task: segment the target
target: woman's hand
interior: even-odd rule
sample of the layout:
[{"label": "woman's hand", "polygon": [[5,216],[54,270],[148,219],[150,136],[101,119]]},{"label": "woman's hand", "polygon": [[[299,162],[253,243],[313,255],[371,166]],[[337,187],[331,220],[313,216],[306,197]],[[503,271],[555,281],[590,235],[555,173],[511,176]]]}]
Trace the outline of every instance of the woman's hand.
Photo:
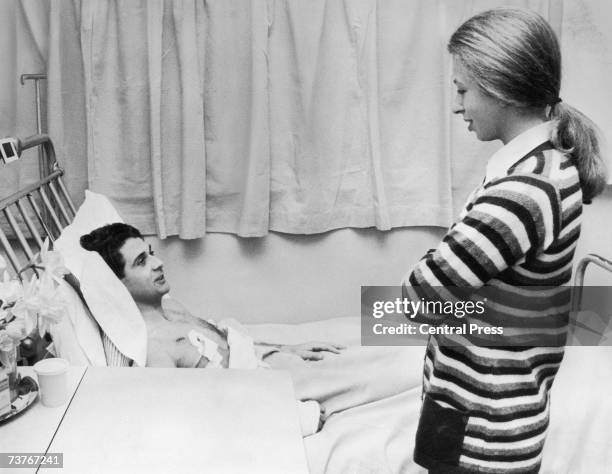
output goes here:
[{"label": "woman's hand", "polygon": [[281,351],[293,354],[298,356],[304,360],[315,361],[324,359],[325,352],[329,352],[339,354],[346,346],[322,342],[306,342],[306,343],[294,345],[282,345],[280,348]]}]

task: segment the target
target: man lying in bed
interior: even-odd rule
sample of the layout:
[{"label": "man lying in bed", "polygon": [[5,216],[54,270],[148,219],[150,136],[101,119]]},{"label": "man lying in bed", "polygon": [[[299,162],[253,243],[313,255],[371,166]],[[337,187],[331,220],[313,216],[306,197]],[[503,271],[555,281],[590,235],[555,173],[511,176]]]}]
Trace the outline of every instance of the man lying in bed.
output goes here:
[{"label": "man lying in bed", "polygon": [[170,289],[163,270],[163,262],[156,257],[137,229],[124,223],[114,223],[99,228],[80,238],[81,246],[87,250],[98,252],[131,294],[141,312],[147,328],[147,367],[219,367],[256,368],[272,363],[276,368],[301,363],[305,360],[321,360],[326,352],[338,354],[343,347],[338,345],[316,342],[294,345],[277,345],[262,343],[253,343],[237,323],[208,321],[195,317],[182,307],[169,308],[162,306],[162,298]]}]

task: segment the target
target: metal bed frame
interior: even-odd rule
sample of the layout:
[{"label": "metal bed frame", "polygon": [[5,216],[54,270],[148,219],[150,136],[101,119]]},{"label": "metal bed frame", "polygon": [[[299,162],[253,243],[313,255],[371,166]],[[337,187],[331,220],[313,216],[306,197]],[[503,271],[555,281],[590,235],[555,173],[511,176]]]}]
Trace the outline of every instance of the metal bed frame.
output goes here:
[{"label": "metal bed frame", "polygon": [[588,266],[592,263],[612,273],[612,261],[611,261],[596,254],[589,254],[578,263],[574,280],[574,285],[573,289],[571,311],[576,313],[580,310],[582,303],[584,280],[585,273]]},{"label": "metal bed frame", "polygon": [[[585,291],[584,282],[585,274],[587,267],[591,264],[598,266],[612,274],[612,261],[595,254],[590,254],[579,261],[576,270],[572,292],[570,313],[572,320],[572,325],[578,330],[583,332],[592,345],[600,345],[602,338],[606,336],[610,329],[607,329],[611,316],[607,311],[604,313],[597,313],[591,317],[595,316],[595,320],[583,319],[580,315],[582,309],[583,297]],[[602,329],[602,324],[605,329]]]},{"label": "metal bed frame", "polygon": [[[22,152],[31,148],[38,148],[40,158],[49,164],[50,174],[41,176],[39,181],[26,187],[7,197],[0,200],[0,209],[12,231],[12,235],[8,236],[0,226],[0,239],[6,255],[18,277],[22,279],[22,274],[28,270],[37,271],[33,264],[35,255],[41,248],[46,237],[52,242],[59,236],[63,228],[70,224],[76,213],[74,204],[68,193],[63,181],[64,170],[58,165],[51,139],[45,134],[37,134],[21,140],[17,139],[17,153],[20,158]],[[16,241],[25,257],[24,262],[14,249],[11,240]],[[20,216],[27,229],[29,236],[20,227],[16,216]]]}]

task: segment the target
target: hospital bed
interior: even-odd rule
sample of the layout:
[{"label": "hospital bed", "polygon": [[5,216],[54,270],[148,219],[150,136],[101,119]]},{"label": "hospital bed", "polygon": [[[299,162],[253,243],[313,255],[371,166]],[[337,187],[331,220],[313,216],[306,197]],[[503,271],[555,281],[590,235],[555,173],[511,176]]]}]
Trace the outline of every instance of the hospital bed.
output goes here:
[{"label": "hospital bed", "polygon": [[[325,423],[321,431],[303,440],[312,473],[419,473],[426,472],[411,460],[421,401],[421,382],[424,347],[361,347],[360,317],[348,317],[298,324],[262,324],[245,326],[255,339],[275,343],[293,344],[313,340],[328,340],[349,346],[340,356],[333,355],[292,373],[297,391],[321,402],[326,414]],[[5,221],[0,232],[0,241],[15,273],[22,276],[35,271],[30,262],[46,237],[65,250],[65,257],[73,274],[71,284],[60,286],[69,302],[66,315],[52,333],[56,352],[77,365],[144,365],[142,345],[143,327],[129,302],[105,307],[109,294],[116,296],[123,286],[96,255],[83,255],[76,238],[91,229],[120,217],[104,197],[88,192],[84,204],[76,210],[62,181],[63,172],[55,158],[51,141],[44,134],[15,142],[18,154],[29,148],[42,147],[52,166],[52,172],[37,182],[0,201],[0,208]],[[612,406],[609,395],[612,384],[612,352],[609,347],[569,347],[552,391],[551,424],[545,448],[542,473],[603,473],[612,463]],[[600,257],[591,257],[599,264],[612,270],[610,262]],[[128,328],[112,326],[120,313]],[[106,283],[119,286],[95,295]],[[588,262],[580,265],[579,277],[583,275]]]}]

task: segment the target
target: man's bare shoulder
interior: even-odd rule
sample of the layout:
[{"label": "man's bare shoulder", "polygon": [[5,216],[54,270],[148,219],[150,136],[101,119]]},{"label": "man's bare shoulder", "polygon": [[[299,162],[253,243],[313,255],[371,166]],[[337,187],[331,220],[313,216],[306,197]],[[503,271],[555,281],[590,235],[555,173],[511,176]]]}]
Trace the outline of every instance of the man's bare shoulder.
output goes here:
[{"label": "man's bare shoulder", "polygon": [[175,299],[170,297],[163,298],[162,307],[164,312],[164,316],[171,321],[192,322],[196,323],[202,320],[201,319],[193,315],[182,303]]}]

